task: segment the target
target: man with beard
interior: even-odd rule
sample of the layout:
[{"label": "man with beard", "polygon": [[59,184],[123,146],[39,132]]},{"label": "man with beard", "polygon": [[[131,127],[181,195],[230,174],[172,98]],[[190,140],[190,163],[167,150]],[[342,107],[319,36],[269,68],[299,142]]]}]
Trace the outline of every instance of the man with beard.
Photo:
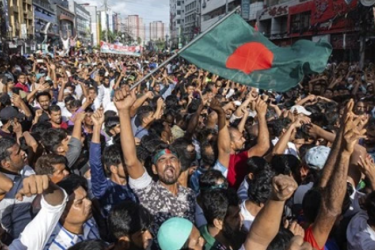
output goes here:
[{"label": "man with beard", "polygon": [[217,189],[204,193],[201,200],[202,209],[208,224],[199,228],[201,234],[206,241],[205,250],[226,249],[239,249],[244,242],[247,235],[241,231],[243,220],[240,211],[239,200],[235,192],[229,188],[228,190],[222,189]]},{"label": "man with beard", "polygon": [[355,105],[354,113],[357,115],[365,115],[367,110],[366,109],[366,104],[362,101],[358,101]]},{"label": "man with beard", "polygon": [[51,102],[51,95],[47,92],[39,92],[36,96],[36,100],[40,107],[44,112],[48,112]]},{"label": "man with beard", "polygon": [[101,102],[104,108],[111,102],[111,96],[113,88],[113,84],[111,84],[110,80],[108,77],[104,77],[104,79],[103,84],[98,87],[99,93],[101,93]]},{"label": "man with beard", "polygon": [[191,190],[179,185],[178,180],[181,173],[181,163],[175,151],[172,147],[162,148],[156,149],[152,158],[152,170],[154,174],[158,176],[158,181],[154,182],[139,160],[136,153],[135,138],[134,139],[131,123],[131,108],[136,101],[135,88],[129,95],[125,89],[116,90],[115,97],[115,104],[118,110],[120,121],[120,129],[121,147],[123,152],[126,169],[129,175],[129,184],[138,198],[140,203],[154,216],[155,222],[152,226],[152,233],[156,234],[161,224],[168,219],[172,217],[182,217],[194,222],[195,203],[194,199],[194,195]]},{"label": "man with beard", "polygon": [[64,122],[62,122],[61,108],[57,105],[53,105],[49,108],[48,112],[50,120],[51,125],[52,123],[52,128],[57,128],[66,129],[68,128],[68,124]]},{"label": "man with beard", "polygon": [[267,105],[261,98],[255,99],[255,109],[257,113],[259,132],[259,136],[256,145],[247,150],[243,151],[245,144],[245,139],[242,133],[236,128],[230,128],[230,141],[231,151],[229,164],[227,177],[230,187],[238,188],[244,179],[247,173],[245,168],[247,159],[254,156],[258,156],[262,157],[266,154],[270,147],[269,133],[266,119]]}]

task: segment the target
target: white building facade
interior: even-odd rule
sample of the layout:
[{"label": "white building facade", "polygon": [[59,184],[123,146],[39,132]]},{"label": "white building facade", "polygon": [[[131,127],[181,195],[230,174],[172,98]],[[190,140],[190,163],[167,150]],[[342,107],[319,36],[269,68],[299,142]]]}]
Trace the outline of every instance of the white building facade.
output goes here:
[{"label": "white building facade", "polygon": [[135,41],[141,40],[140,44],[143,44],[145,40],[145,25],[142,18],[137,15],[128,15],[124,20],[124,25],[123,23],[124,29],[124,31]]},{"label": "white building facade", "polygon": [[191,41],[200,31],[201,15],[200,17],[201,7],[201,1],[199,0],[185,0],[184,5],[184,27],[183,31],[186,41]]},{"label": "white building facade", "polygon": [[184,43],[184,36],[183,32],[184,28],[184,20],[185,16],[184,3],[187,0],[170,0],[170,37],[169,41],[172,48],[181,48],[183,43]]}]

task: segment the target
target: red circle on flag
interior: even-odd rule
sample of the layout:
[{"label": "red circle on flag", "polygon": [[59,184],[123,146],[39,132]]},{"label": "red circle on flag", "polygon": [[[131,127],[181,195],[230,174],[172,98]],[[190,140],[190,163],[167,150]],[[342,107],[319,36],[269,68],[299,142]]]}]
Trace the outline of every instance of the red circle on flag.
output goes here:
[{"label": "red circle on flag", "polygon": [[226,67],[230,69],[236,69],[241,71],[247,74],[249,74],[257,70],[263,70],[271,68],[274,57],[273,52],[269,50],[266,46],[259,42],[249,42],[237,48],[232,55],[229,56],[226,63]]}]

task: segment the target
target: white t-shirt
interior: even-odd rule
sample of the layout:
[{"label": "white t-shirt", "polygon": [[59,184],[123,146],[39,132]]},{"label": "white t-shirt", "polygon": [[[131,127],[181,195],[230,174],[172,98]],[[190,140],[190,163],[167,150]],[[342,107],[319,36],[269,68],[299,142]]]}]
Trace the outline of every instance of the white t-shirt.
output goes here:
[{"label": "white t-shirt", "polygon": [[252,224],[255,219],[255,216],[254,216],[247,210],[246,205],[246,201],[245,201],[243,202],[242,202],[240,207],[241,211],[240,212],[243,217],[243,228],[246,229],[247,233],[250,229]]},{"label": "white t-shirt", "polygon": [[241,184],[237,192],[237,196],[238,196],[241,202],[246,201],[248,198],[248,193],[249,185],[247,179],[247,177],[245,177],[245,178]]},{"label": "white t-shirt", "polygon": [[[283,154],[288,154],[293,155],[297,157],[299,160],[299,157],[297,149],[294,143],[290,142],[288,142],[287,147],[284,152]],[[272,140],[273,147],[274,146],[275,146],[279,140],[279,139],[277,136],[276,138]]]},{"label": "white t-shirt", "polygon": [[65,122],[69,121],[69,119],[70,119],[72,115],[71,112],[70,113],[66,107],[64,102],[59,102],[56,104],[60,107],[61,111],[62,121]]}]

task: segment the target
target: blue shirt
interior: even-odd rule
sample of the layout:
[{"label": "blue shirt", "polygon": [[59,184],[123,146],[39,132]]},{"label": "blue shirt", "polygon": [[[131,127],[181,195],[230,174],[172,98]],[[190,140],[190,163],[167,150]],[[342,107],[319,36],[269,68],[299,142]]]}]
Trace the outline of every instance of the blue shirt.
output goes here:
[{"label": "blue shirt", "polygon": [[112,181],[105,175],[103,166],[101,162],[101,146],[99,143],[95,143],[91,142],[90,147],[90,153],[89,160],[91,169],[91,173],[92,195],[99,200],[101,207],[102,213],[105,218],[107,217],[112,207],[117,204],[128,199],[137,203],[137,199],[130,187],[126,184],[127,185],[120,185]]}]

